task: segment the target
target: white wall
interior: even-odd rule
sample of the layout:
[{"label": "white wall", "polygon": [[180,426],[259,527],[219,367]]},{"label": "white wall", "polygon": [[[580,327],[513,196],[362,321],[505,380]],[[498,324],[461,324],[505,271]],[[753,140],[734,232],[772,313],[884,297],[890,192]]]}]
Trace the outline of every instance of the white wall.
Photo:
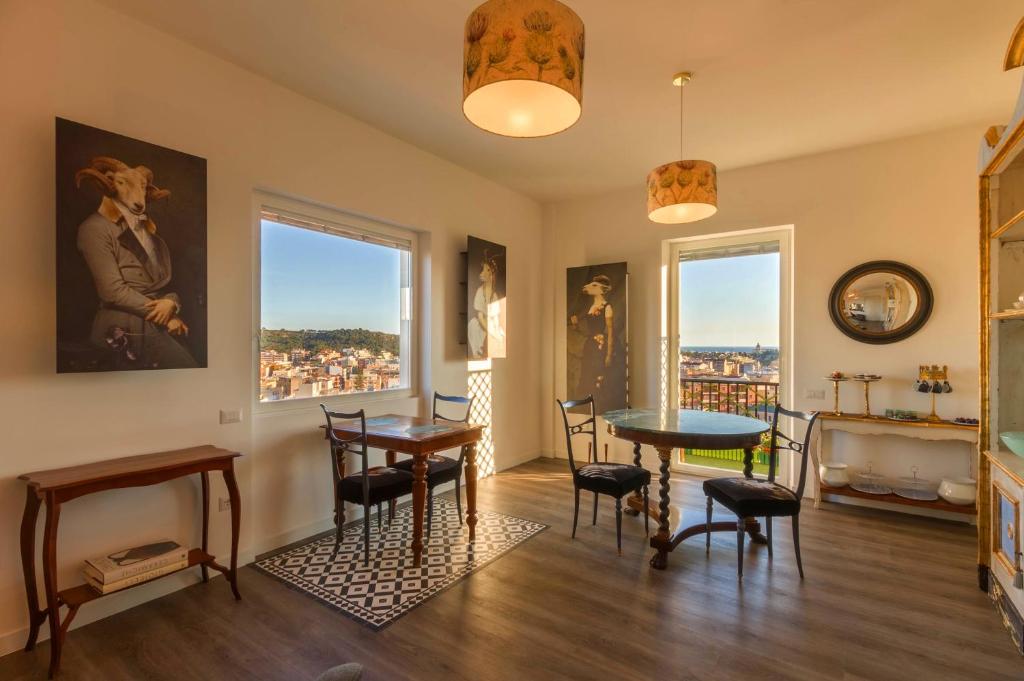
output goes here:
[{"label": "white wall", "polygon": [[[535,202],[88,0],[17,0],[0,3],[0,153],[4,166],[0,200],[8,215],[0,224],[0,307],[3,311],[0,375],[3,446],[0,458],[0,515],[8,520],[0,530],[0,654],[21,647],[27,620],[17,538],[25,487],[15,477],[29,471],[208,442],[243,452],[240,468],[243,523],[241,545],[243,559],[331,522],[330,477],[315,407],[252,417],[253,189],[279,192],[422,231],[421,321],[430,334],[421,340],[420,389],[459,392],[466,388],[464,349],[457,345],[458,257],[468,232],[508,245],[510,359],[494,362],[494,433],[498,469],[535,457],[541,449],[540,414],[532,397],[540,393],[540,263],[534,256],[541,243],[541,210]],[[56,376],[55,371],[54,116],[60,116],[207,158],[209,177],[209,369]],[[198,541],[198,482],[187,480],[154,487],[106,493],[68,503],[60,524],[59,574],[63,585],[76,584],[78,564],[87,555],[162,535]],[[85,606],[77,625],[197,580],[191,572]],[[372,403],[372,411],[418,413],[424,402],[413,399]],[[213,552],[226,551],[227,515],[213,512]],[[218,426],[218,408],[244,408],[244,423]],[[213,498],[224,493],[217,480]]]},{"label": "white wall", "polygon": [[[554,398],[565,396],[565,267],[628,260],[631,277],[629,319],[631,394],[634,407],[658,406],[660,312],[659,275],[663,240],[688,236],[794,224],[794,401],[797,409],[831,409],[831,385],[821,378],[834,370],[880,373],[886,379],[872,386],[872,409],[876,414],[888,407],[929,410],[928,396],[910,392],[920,363],[949,364],[954,394],[939,396],[939,413],[947,418],[978,415],[978,290],[976,149],[984,124],[721,173],[719,180],[719,213],[707,220],[689,225],[663,226],[647,221],[643,177],[632,189],[597,197],[563,202],[545,207],[545,289],[552,292],[546,299],[544,333],[554,352],[545,362],[545,443],[548,452],[564,452],[565,446]],[[928,324],[913,337],[895,344],[877,346],[858,343],[838,332],[828,316],[827,301],[831,286],[842,273],[861,262],[881,259],[902,261],[920,270],[933,287],[935,306]],[[966,475],[970,448],[963,443],[926,445],[904,437],[839,436],[834,439],[834,457],[858,465],[872,459],[876,469],[891,475],[909,475],[911,464],[920,464],[923,476]],[[860,383],[842,385],[842,410],[862,412]],[[826,401],[805,399],[807,389],[826,390]],[[630,460],[626,443],[616,443],[619,460]]]}]

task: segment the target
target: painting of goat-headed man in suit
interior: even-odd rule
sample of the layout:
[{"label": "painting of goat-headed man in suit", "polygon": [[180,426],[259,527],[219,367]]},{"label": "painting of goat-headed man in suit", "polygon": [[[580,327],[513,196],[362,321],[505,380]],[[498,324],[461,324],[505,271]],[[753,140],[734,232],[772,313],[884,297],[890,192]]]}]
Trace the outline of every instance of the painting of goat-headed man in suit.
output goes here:
[{"label": "painting of goat-headed man in suit", "polygon": [[570,399],[580,399],[592,394],[597,413],[628,407],[627,330],[628,281],[627,262],[567,268],[567,334],[566,339],[567,361],[567,390]]},{"label": "painting of goat-headed man in suit", "polygon": [[59,373],[148,369],[194,368],[207,366],[206,175],[205,159],[59,118],[56,122],[57,282],[57,369]]}]

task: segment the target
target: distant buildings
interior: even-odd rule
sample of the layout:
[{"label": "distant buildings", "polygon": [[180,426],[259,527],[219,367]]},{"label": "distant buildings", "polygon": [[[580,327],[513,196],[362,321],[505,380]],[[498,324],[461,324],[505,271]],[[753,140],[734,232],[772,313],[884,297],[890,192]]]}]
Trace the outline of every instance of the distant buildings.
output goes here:
[{"label": "distant buildings", "polygon": [[779,371],[778,350],[774,348],[765,349],[758,344],[750,353],[726,349],[718,350],[681,349],[679,362],[680,382],[679,401],[682,408],[739,413],[767,419],[773,410],[778,394]]},{"label": "distant buildings", "polygon": [[287,353],[268,350],[260,352],[260,401],[275,401],[288,399],[307,398],[359,392],[372,392],[399,387],[401,378],[399,358],[389,351],[382,351],[376,355],[367,349],[350,347],[339,350],[322,349],[315,354],[307,350],[296,348]]},{"label": "distant buildings", "polygon": [[750,354],[724,350],[720,351],[708,350],[680,350],[680,379],[718,378],[739,379],[754,382],[778,383],[779,377],[778,351],[774,349],[765,350],[758,344]]}]

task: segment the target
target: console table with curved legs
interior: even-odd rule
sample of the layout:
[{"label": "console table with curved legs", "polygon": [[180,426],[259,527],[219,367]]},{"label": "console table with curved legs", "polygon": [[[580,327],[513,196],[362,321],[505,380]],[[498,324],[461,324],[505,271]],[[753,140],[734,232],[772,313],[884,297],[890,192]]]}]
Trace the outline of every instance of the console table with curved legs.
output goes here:
[{"label": "console table with curved legs", "polygon": [[[194,474],[200,474],[202,497],[202,547],[190,549],[187,567],[200,566],[203,582],[208,581],[208,568],[214,568],[226,576],[235,598],[240,600],[237,582],[237,564],[241,503],[234,471],[234,459],[241,454],[209,445],[203,445],[186,449],[134,456],[25,474],[18,477],[27,484],[26,502],[21,525],[21,556],[25,582],[30,628],[25,650],[33,650],[43,621],[49,620],[50,648],[49,678],[53,678],[59,671],[63,643],[71,623],[81,605],[106,595],[86,584],[58,590],[57,579],[57,531],[62,504],[82,496],[107,490],[151,485]],[[209,475],[210,471],[221,471],[228,491],[231,509],[231,548],[230,567],[221,566],[208,551],[209,505]],[[36,526],[40,508],[45,503],[46,507],[42,554],[46,608],[40,608],[36,579],[35,558]],[[60,611],[63,605],[69,608],[62,621]]]}]

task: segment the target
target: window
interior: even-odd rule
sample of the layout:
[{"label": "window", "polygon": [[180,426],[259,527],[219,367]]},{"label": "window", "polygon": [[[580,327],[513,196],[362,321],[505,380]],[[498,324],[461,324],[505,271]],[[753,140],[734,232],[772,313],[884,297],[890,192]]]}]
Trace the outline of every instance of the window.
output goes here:
[{"label": "window", "polygon": [[310,207],[311,216],[264,206],[260,213],[260,270],[258,396],[260,403],[408,389],[412,383],[412,265],[415,234],[404,230]]},{"label": "window", "polygon": [[[688,409],[736,413],[771,422],[777,404],[785,404],[790,391],[791,248],[792,227],[784,226],[723,234],[695,236],[666,242],[663,252],[663,404]],[[741,471],[743,464],[743,451],[680,450],[672,468],[696,475],[718,475],[722,469]],[[769,464],[765,451],[755,450],[754,473],[767,474]],[[787,457],[778,462],[781,479],[786,481],[791,472]]]}]

